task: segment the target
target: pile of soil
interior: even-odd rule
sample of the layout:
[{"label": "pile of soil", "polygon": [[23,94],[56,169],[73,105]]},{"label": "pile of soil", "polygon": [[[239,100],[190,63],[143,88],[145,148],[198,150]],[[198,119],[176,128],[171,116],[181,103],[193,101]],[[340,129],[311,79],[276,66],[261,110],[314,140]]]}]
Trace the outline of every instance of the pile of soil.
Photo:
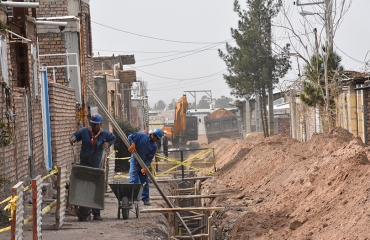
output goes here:
[{"label": "pile of soil", "polygon": [[235,116],[235,114],[230,111],[227,110],[223,108],[219,108],[221,109],[216,110],[206,117],[207,119],[222,118],[222,117]]},{"label": "pile of soil", "polygon": [[367,239],[370,235],[367,228],[370,217],[370,174],[369,149],[361,140],[342,128],[336,128],[329,134],[315,134],[310,141],[303,143],[284,135],[278,135],[263,139],[263,136],[254,136],[242,141],[238,140],[221,139],[211,144],[217,154],[217,171],[212,179],[208,179],[202,183],[202,194],[229,193],[231,194],[206,201],[206,205],[226,207],[223,211],[217,213],[214,217],[221,239]]}]

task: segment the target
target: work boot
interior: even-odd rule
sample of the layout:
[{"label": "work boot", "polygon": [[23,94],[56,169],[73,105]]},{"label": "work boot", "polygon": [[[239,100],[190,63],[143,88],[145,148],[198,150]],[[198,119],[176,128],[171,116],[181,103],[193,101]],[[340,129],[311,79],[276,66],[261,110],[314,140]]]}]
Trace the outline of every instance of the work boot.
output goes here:
[{"label": "work boot", "polygon": [[103,220],[103,218],[99,215],[94,215],[93,220]]},{"label": "work boot", "polygon": [[150,204],[149,200],[145,200],[144,203],[144,205],[149,206],[150,206]]}]

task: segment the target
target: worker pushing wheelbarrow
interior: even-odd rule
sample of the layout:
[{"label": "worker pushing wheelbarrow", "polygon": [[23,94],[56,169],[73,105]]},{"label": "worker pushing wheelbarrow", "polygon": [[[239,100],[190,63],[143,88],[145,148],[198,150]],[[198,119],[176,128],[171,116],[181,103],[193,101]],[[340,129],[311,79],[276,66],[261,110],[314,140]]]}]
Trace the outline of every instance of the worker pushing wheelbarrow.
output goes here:
[{"label": "worker pushing wheelbarrow", "polygon": [[[103,169],[101,169],[102,158],[104,150],[109,148],[114,143],[116,139],[115,135],[106,130],[101,129],[102,117],[99,113],[91,115],[89,127],[84,127],[72,134],[70,142],[73,147],[74,159],[74,164],[71,170],[69,192],[69,202],[71,205],[75,205],[76,211],[79,221],[89,220],[91,212],[94,220],[103,220],[100,214],[100,210],[104,209],[104,195],[105,183],[104,179],[105,175]],[[79,165],[76,165],[76,151],[74,143],[82,140]]]}]

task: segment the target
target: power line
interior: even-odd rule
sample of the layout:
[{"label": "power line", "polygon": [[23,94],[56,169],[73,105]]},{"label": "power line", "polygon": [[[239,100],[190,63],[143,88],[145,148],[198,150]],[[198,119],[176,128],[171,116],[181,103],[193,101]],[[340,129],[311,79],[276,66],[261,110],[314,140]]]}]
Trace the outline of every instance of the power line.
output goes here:
[{"label": "power line", "polygon": [[[137,53],[154,54],[161,54],[176,53],[180,53],[193,51],[195,50],[183,51],[173,51],[159,52],[143,51],[135,51],[137,50],[132,51],[128,51],[114,50],[98,49],[92,49],[95,51],[109,52],[113,52],[130,53]],[[217,48],[213,49],[205,49],[208,50],[212,50],[225,49],[227,48]]]},{"label": "power line", "polygon": [[191,80],[207,78],[211,76],[213,76],[222,72],[226,70],[227,70],[227,68],[212,74],[200,77],[190,78],[173,78],[161,76],[154,74],[149,73],[145,71],[138,69],[130,65],[127,66],[129,66],[137,71],[147,74],[151,76],[153,76],[164,79],[175,80],[181,80],[179,81],[186,80]]},{"label": "power line", "polygon": [[333,42],[334,44],[337,49],[345,55],[351,59],[357,62],[358,63],[365,64],[365,62],[360,60],[358,60],[350,56],[343,51],[336,45],[334,41]]},{"label": "power line", "polygon": [[190,42],[184,41],[172,40],[160,38],[148,36],[131,32],[119,29],[112,27],[100,23],[94,22],[96,21],[91,21],[91,22],[104,27],[115,30],[121,32],[129,34],[146,38],[158,40],[163,41],[178,43],[193,44],[213,44],[225,42],[226,41],[216,42]]},{"label": "power line", "polygon": [[[197,82],[201,81],[198,79],[193,80],[184,82],[179,81],[179,82],[162,83],[152,84],[150,84],[151,87],[154,86],[156,86],[156,88],[152,88],[153,89],[167,89],[163,87],[158,88],[160,87],[157,87],[161,85],[168,87],[173,87],[176,83],[176,86],[181,86],[186,85],[186,86],[190,83]],[[218,74],[211,77],[216,77],[217,75],[217,78],[208,79],[211,80],[218,79],[220,75],[221,77],[222,75],[220,74]]]},{"label": "power line", "polygon": [[[161,88],[153,89],[148,89],[148,91],[157,91],[172,90],[183,89],[183,87],[180,87],[176,88],[165,89]],[[211,80],[201,82],[197,84],[189,85],[186,86],[188,87],[196,86],[202,84],[203,84],[207,82],[213,81],[215,79],[211,79]]]},{"label": "power line", "polygon": [[[193,52],[193,53],[188,54],[184,56],[179,57],[170,59],[168,60],[163,61],[150,64],[140,66],[136,66],[136,68],[144,67],[149,66],[156,65],[158,64],[167,62],[182,58],[192,55],[197,54],[197,53],[205,51],[207,49],[201,49],[200,47],[201,50]],[[212,46],[208,48],[211,48],[225,43],[228,41],[224,42],[223,42],[211,45]]]}]

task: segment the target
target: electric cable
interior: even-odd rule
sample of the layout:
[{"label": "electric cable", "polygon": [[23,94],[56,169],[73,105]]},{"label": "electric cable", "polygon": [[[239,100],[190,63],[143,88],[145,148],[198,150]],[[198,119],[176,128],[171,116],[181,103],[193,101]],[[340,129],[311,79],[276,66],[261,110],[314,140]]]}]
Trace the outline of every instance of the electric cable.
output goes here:
[{"label": "electric cable", "polygon": [[129,34],[146,38],[158,40],[163,41],[178,43],[193,44],[215,44],[224,42],[226,41],[214,42],[194,42],[184,41],[172,40],[160,38],[148,36],[140,34],[134,33],[127,31],[119,29],[112,27],[99,23],[96,22],[91,20],[91,22],[104,27],[115,30],[121,32]]}]

